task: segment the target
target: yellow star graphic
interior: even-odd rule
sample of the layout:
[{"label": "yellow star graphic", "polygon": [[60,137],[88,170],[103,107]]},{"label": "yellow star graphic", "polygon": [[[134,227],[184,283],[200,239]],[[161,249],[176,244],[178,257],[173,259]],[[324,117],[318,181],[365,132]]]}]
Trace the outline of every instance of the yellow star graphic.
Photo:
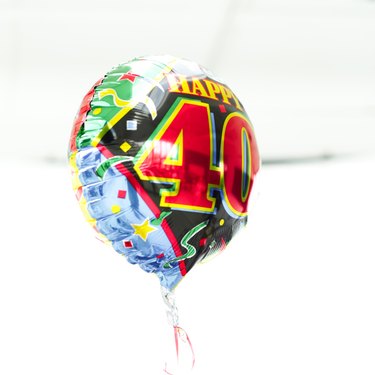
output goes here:
[{"label": "yellow star graphic", "polygon": [[150,219],[146,219],[142,224],[131,224],[131,225],[134,229],[134,233],[135,235],[139,235],[145,242],[147,238],[149,233],[156,230],[156,228],[150,225],[149,220]]}]

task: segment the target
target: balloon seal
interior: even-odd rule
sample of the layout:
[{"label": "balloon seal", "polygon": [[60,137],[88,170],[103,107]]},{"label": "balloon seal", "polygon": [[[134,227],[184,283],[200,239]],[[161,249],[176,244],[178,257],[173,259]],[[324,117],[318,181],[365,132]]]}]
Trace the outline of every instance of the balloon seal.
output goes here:
[{"label": "balloon seal", "polygon": [[[175,375],[179,374],[183,367],[185,367],[186,361],[188,356],[190,364],[189,366],[191,371],[194,367],[195,363],[195,356],[192,343],[187,333],[183,328],[179,326],[179,319],[175,296],[173,292],[165,287],[161,287],[161,291],[163,299],[167,307],[167,311],[166,312],[169,323],[173,326],[175,347],[176,351],[177,366],[179,371],[175,373],[171,372],[167,370],[167,364],[165,364],[164,372],[169,375]],[[183,356],[184,358],[183,364],[181,360]]]}]

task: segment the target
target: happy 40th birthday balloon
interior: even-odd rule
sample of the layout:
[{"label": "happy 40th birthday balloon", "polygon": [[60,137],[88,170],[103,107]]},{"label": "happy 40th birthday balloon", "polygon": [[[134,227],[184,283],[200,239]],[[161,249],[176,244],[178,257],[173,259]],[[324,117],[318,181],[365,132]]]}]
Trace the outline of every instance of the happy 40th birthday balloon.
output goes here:
[{"label": "happy 40th birthday balloon", "polygon": [[252,126],[242,105],[230,88],[196,63],[167,55],[138,58],[114,68],[95,84],[84,98],[75,120],[69,146],[69,158],[73,173],[73,183],[80,206],[87,219],[104,241],[109,243],[131,263],[138,264],[144,271],[156,273],[163,287],[172,290],[197,262],[223,250],[237,231],[246,224],[249,198],[259,165],[259,154]]}]

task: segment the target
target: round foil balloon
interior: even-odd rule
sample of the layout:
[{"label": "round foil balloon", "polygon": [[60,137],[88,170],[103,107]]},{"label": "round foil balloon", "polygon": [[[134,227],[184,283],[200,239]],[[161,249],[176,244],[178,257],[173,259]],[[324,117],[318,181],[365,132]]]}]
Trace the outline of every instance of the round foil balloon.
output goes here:
[{"label": "round foil balloon", "polygon": [[109,243],[131,263],[138,264],[144,271],[156,273],[163,287],[172,290],[197,262],[225,249],[232,237],[247,222],[248,202],[255,176],[259,168],[259,154],[252,126],[242,104],[228,86],[205,69],[194,62],[169,56],[151,56],[136,59],[118,66],[97,81],[84,98],[74,123],[69,146],[69,156],[73,174],[74,188],[81,207],[87,219],[105,242]]}]

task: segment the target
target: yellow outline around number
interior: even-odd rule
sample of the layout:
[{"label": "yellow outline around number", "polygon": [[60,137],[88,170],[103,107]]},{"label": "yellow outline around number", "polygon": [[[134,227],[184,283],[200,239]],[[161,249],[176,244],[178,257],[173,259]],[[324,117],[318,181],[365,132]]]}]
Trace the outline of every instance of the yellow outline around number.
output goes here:
[{"label": "yellow outline around number", "polygon": [[[171,178],[150,177],[143,174],[141,166],[145,160],[154,148],[156,144],[162,137],[182,108],[186,103],[198,106],[204,106],[207,110],[207,117],[209,125],[210,145],[210,171],[216,171],[220,173],[220,182],[222,179],[222,167],[216,167],[213,163],[213,155],[214,145],[212,133],[212,125],[209,104],[199,101],[191,99],[180,98],[178,103],[153,139],[145,144],[146,146],[145,150],[135,163],[134,168],[140,178],[155,183],[169,183],[173,184],[171,188],[160,190],[161,199],[160,202],[160,206],[181,209],[185,209],[200,212],[210,213],[214,211],[216,200],[216,198],[210,196],[212,188],[220,188],[221,182],[218,184],[208,184],[206,196],[207,200],[211,202],[211,206],[210,208],[192,205],[186,205],[165,202],[167,197],[178,196],[180,189],[181,179]],[[175,146],[179,141],[178,159],[174,160],[168,157],[164,162],[169,165],[182,165],[183,145],[183,134],[182,130],[175,143]]]}]

